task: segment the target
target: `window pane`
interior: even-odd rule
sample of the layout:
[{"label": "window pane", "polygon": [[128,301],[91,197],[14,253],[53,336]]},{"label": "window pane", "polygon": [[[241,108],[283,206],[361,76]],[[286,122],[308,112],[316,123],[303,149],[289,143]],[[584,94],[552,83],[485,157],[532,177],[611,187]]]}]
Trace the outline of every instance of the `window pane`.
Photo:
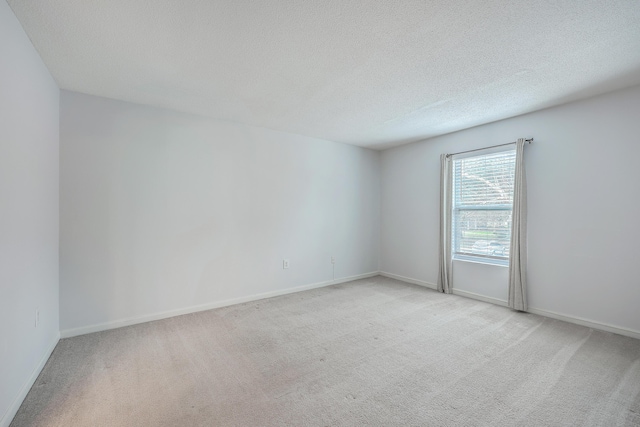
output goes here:
[{"label": "window pane", "polygon": [[454,254],[471,255],[507,259],[509,254],[515,166],[515,150],[501,152],[453,160],[453,246]]},{"label": "window pane", "polygon": [[454,212],[456,253],[504,258],[508,258],[509,254],[511,222],[511,210],[458,210]]},{"label": "window pane", "polygon": [[466,205],[498,205],[502,204],[511,205],[513,200],[513,193],[515,166],[515,151],[511,151],[461,159],[455,161],[456,195],[454,202],[457,206]]}]

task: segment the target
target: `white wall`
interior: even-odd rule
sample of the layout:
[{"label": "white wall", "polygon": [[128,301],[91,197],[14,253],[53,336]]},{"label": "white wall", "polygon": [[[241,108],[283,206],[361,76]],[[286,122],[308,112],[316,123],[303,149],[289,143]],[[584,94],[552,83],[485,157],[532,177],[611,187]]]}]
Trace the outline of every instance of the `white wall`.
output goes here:
[{"label": "white wall", "polygon": [[[63,331],[114,322],[238,298],[331,280],[334,274],[330,256],[336,256],[335,279],[378,271],[379,239],[379,152],[357,147],[75,93],[62,90],[61,109],[61,327]],[[290,259],[290,269],[282,270],[282,258]]]},{"label": "white wall", "polygon": [[[0,426],[8,425],[52,348],[57,341],[59,328],[58,311],[58,182],[59,90],[7,3],[0,0]],[[40,326],[35,327],[35,309],[40,308]]]},{"label": "white wall", "polygon": [[[536,141],[525,149],[529,200],[529,301],[531,307],[640,332],[640,271],[637,266],[640,255],[640,170],[637,163],[640,159],[640,86],[631,89],[549,109],[384,151],[382,157],[381,270],[390,273],[433,284],[437,281],[438,264],[439,154],[513,141],[519,137],[534,137]],[[454,288],[500,299],[507,299],[507,268],[456,262],[453,270]]]}]

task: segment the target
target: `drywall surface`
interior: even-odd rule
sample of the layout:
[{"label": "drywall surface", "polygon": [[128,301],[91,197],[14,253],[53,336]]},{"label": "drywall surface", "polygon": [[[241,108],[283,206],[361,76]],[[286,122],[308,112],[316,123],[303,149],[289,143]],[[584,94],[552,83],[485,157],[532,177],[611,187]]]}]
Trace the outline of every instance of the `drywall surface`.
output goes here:
[{"label": "drywall surface", "polygon": [[[58,309],[58,211],[59,89],[6,2],[0,0],[0,427],[9,424],[39,370],[41,363],[57,340],[59,328]],[[39,326],[35,326],[36,308],[41,312]]]},{"label": "drywall surface", "polygon": [[[61,331],[107,323],[282,290],[377,271],[379,246],[379,152],[362,148],[92,96],[62,90],[61,107]],[[290,267],[283,270],[283,259],[290,259]]]},{"label": "drywall surface", "polygon": [[[381,159],[382,193],[381,236],[381,271],[436,284],[438,268],[439,160],[440,153],[448,153],[513,141],[519,137],[534,137],[536,142],[526,147],[525,158],[528,179],[529,301],[531,307],[640,332],[640,276],[638,272],[638,242],[640,238],[640,169],[636,166],[640,155],[640,86],[616,92],[384,151]],[[454,288],[500,299],[507,299],[507,275],[504,267],[454,263],[453,280]]]},{"label": "drywall surface", "polygon": [[483,296],[502,301],[508,301],[508,266],[503,266],[465,261],[454,260],[452,276],[454,279],[454,286],[456,290],[461,290]]}]

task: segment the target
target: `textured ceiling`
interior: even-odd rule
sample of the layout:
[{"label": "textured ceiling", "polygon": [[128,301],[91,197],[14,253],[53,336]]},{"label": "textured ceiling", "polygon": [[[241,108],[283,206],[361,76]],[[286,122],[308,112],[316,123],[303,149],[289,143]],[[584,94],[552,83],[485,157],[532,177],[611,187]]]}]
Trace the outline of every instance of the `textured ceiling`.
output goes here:
[{"label": "textured ceiling", "polygon": [[484,0],[480,1],[270,0],[8,0],[61,88],[171,109],[374,148],[382,148],[458,130],[640,83],[640,0]]}]

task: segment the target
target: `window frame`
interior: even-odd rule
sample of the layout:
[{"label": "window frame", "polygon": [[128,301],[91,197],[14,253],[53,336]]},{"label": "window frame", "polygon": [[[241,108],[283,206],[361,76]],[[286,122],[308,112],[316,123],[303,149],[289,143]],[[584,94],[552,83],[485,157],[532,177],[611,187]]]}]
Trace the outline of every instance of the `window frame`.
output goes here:
[{"label": "window frame", "polygon": [[[481,157],[499,153],[511,152],[515,153],[515,147],[497,147],[477,151],[470,153],[455,154],[451,156],[451,180],[451,219],[451,259],[454,261],[460,261],[471,262],[489,265],[505,266],[509,267],[509,256],[504,257],[460,252],[456,252],[457,241],[456,236],[456,211],[507,211],[512,212],[513,208],[513,197],[510,204],[484,205],[466,205],[461,209],[456,203],[456,185],[455,162],[461,160],[468,158]],[[510,235],[512,225],[510,220],[509,229]]]}]

